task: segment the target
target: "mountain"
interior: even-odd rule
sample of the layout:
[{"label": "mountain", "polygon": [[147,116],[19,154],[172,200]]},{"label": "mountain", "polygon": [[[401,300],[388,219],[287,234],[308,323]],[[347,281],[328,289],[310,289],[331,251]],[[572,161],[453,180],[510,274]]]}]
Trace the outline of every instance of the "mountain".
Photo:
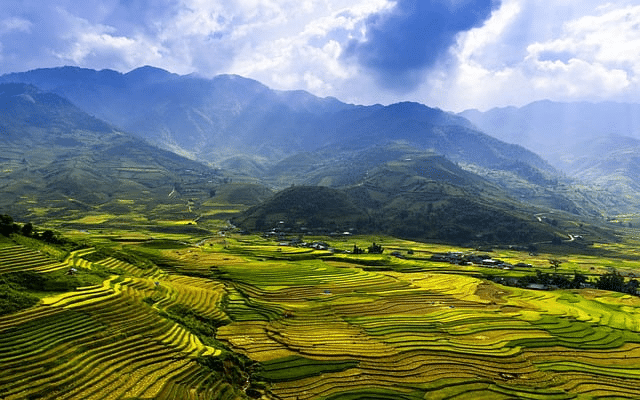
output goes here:
[{"label": "mountain", "polygon": [[231,170],[245,182],[258,183],[265,180],[274,188],[285,188],[292,183],[320,185],[338,188],[358,182],[370,170],[401,155],[394,145],[406,146],[413,152],[432,152],[443,156],[465,169],[483,177],[500,187],[513,198],[578,214],[600,215],[599,206],[608,202],[607,198],[593,202],[586,190],[578,195],[544,159],[521,146],[504,142],[482,132],[464,117],[416,103],[406,102],[389,105],[358,106],[342,103],[333,98],[319,98],[302,91],[275,91],[253,80],[231,75],[223,75],[208,79],[192,75],[182,76],[152,67],[143,67],[124,74],[108,70],[97,71],[71,67],[64,67],[4,75],[0,81],[29,83],[67,98],[75,105],[100,119],[133,133],[166,150]]},{"label": "mountain", "polygon": [[25,73],[4,75],[0,81],[29,83],[67,98],[82,109],[130,132],[135,132],[147,139],[168,149],[208,161],[216,160],[221,156],[246,152],[279,157],[284,148],[305,149],[318,139],[316,116],[322,113],[332,113],[348,107],[334,99],[319,99],[302,91],[288,92],[274,91],[255,81],[232,75],[222,75],[209,80],[192,76],[178,76],[156,68],[143,67],[124,74],[108,70],[96,71],[70,67],[36,70]]},{"label": "mountain", "polygon": [[509,168],[512,163],[525,163],[549,172],[553,169],[538,156],[520,147],[504,143],[478,131],[465,118],[416,103],[402,103],[390,105],[357,106],[342,103],[333,98],[319,98],[302,91],[274,91],[255,81],[237,76],[223,75],[208,79],[190,75],[181,76],[151,67],[143,67],[124,74],[108,70],[96,71],[70,67],[63,67],[10,74],[0,77],[0,81],[29,83],[67,98],[83,110],[167,149],[208,162],[223,163],[230,158],[238,162],[245,156],[243,163],[249,168],[251,158],[263,158],[269,165],[295,153],[314,151],[323,148],[343,148],[358,149],[387,141],[403,140],[426,150],[431,150],[457,161],[470,162],[493,168]]},{"label": "mountain", "polygon": [[[0,207],[16,215],[37,214],[39,209],[62,215],[70,210],[90,210],[110,204],[110,210],[131,212],[140,208],[149,210],[161,203],[184,204],[187,198],[208,198],[212,190],[224,180],[220,171],[153,146],[134,136],[122,132],[107,123],[87,114],[59,95],[45,92],[26,84],[0,84],[0,185],[3,195],[0,201]],[[122,201],[135,202],[135,206],[121,207]]]},{"label": "mountain", "polygon": [[545,100],[535,102],[519,108],[515,107],[496,108],[483,112],[476,110],[467,110],[457,115],[465,117],[481,130],[501,140],[523,146],[541,155],[555,166],[563,166],[555,160],[575,144],[609,136],[626,136],[640,138],[640,104],[618,103],[607,102],[599,103],[588,103],[582,102],[570,103],[554,102]]},{"label": "mountain", "polygon": [[513,107],[497,108],[484,112],[468,110],[458,114],[470,120],[480,129],[502,140],[521,145],[540,154],[556,168],[584,185],[595,187],[596,191],[591,190],[592,197],[596,197],[605,191],[614,196],[604,202],[608,205],[602,208],[614,213],[636,212],[640,202],[640,171],[638,156],[640,133],[640,104],[616,103],[607,102],[599,103],[563,103],[547,101],[538,101],[520,108]]},{"label": "mountain", "polygon": [[399,237],[421,240],[436,240],[463,244],[500,242],[523,244],[551,240],[562,233],[561,229],[539,221],[534,217],[541,209],[523,204],[511,198],[505,191],[479,176],[464,170],[442,156],[433,153],[415,152],[410,157],[404,156],[398,159],[378,164],[366,173],[354,178],[350,185],[332,188],[319,186],[297,185],[284,190],[260,204],[247,210],[234,220],[235,224],[249,230],[268,230],[275,227],[291,232],[341,232],[349,230],[390,234]]},{"label": "mountain", "polygon": [[570,146],[564,154],[558,157],[558,161],[564,170],[570,174],[584,181],[588,181],[624,195],[640,193],[640,140],[635,138],[614,135],[610,136],[597,138]]}]

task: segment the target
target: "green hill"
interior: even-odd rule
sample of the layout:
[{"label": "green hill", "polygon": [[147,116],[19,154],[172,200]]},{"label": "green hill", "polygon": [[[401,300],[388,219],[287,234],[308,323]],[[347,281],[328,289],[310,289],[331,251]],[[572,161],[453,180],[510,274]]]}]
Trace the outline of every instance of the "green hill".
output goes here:
[{"label": "green hill", "polygon": [[368,223],[368,216],[366,211],[356,206],[348,194],[343,191],[319,186],[295,186],[281,191],[261,204],[250,208],[233,221],[243,228],[255,231],[267,231],[281,224],[299,233],[306,230],[327,231],[333,231],[337,229],[347,230],[351,227],[365,227]]},{"label": "green hill", "polygon": [[224,180],[220,171],[153,146],[142,140],[120,131],[106,123],[88,115],[58,95],[42,92],[29,85],[7,84],[0,86],[0,134],[4,138],[0,144],[0,187],[3,193],[0,203],[0,207],[15,215],[37,215],[42,209],[61,215],[67,210],[92,210],[99,206],[124,200],[134,200],[136,207],[151,209],[160,203],[173,204],[184,204],[188,198],[208,198],[212,190]]},{"label": "green hill", "polygon": [[422,153],[380,164],[360,176],[358,182],[339,188],[312,186],[296,186],[286,189],[259,205],[248,210],[235,219],[236,224],[248,230],[266,231],[277,227],[300,233],[309,230],[316,232],[341,232],[354,229],[359,232],[384,233],[405,238],[463,243],[530,243],[550,240],[562,232],[549,224],[541,224],[534,216],[540,209],[525,205],[509,197],[505,191],[479,176],[462,169],[442,156]]}]

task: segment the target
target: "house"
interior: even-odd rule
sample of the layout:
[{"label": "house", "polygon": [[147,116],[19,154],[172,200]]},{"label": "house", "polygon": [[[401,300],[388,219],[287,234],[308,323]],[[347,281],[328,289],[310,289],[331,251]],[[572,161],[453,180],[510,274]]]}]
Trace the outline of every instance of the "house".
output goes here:
[{"label": "house", "polygon": [[309,246],[312,248],[316,250],[328,250],[330,246],[327,243],[323,242],[314,242]]},{"label": "house", "polygon": [[433,254],[430,259],[431,261],[442,262],[449,262],[450,260],[447,254]]}]

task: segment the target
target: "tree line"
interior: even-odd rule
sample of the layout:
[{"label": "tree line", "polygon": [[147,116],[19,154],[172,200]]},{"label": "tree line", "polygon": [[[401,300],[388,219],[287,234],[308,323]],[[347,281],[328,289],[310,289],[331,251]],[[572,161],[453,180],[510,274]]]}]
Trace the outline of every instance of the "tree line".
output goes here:
[{"label": "tree line", "polygon": [[13,234],[18,234],[27,237],[29,237],[49,243],[58,244],[62,244],[64,241],[57,234],[50,230],[38,231],[31,222],[25,223],[24,225],[20,225],[14,221],[14,220],[10,215],[4,214],[0,214],[0,234],[6,237],[9,237]]},{"label": "tree line", "polygon": [[[574,271],[573,276],[555,273],[548,273],[537,270],[535,275],[529,275],[517,278],[512,278],[515,286],[522,287],[527,287],[533,284],[542,285],[546,287],[553,287],[561,289],[578,289],[586,287],[592,287],[597,289],[613,291],[635,295],[638,295],[638,288],[640,288],[640,281],[634,278],[627,281],[618,271],[614,270],[590,280],[586,275]],[[492,276],[487,279],[496,280],[501,279],[500,277]]]}]

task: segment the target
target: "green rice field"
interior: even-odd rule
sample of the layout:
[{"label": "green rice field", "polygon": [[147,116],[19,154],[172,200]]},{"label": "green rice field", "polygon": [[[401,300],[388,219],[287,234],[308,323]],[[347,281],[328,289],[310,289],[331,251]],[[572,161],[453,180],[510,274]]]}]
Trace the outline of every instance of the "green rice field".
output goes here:
[{"label": "green rice field", "polygon": [[[509,249],[492,251],[490,256],[514,263],[532,263],[532,269],[497,270],[429,261],[432,254],[451,251],[476,251],[379,237],[322,238],[339,251],[283,246],[269,239],[231,234],[206,238],[165,235],[155,241],[146,234],[132,241],[104,240],[109,232],[87,235],[96,245],[69,254],[61,261],[25,244],[4,241],[0,247],[0,278],[26,271],[44,276],[73,269],[104,274],[101,283],[44,295],[35,306],[0,317],[0,399],[234,399],[239,398],[298,399],[640,399],[640,297],[590,288],[565,290],[534,290],[502,285],[485,278],[490,275],[523,276],[535,270],[552,271],[549,260],[558,254],[531,254]],[[561,273],[582,272],[592,277],[612,266],[628,272],[640,270],[632,245],[608,249],[614,257],[562,253]],[[342,252],[356,245],[363,248],[374,240],[385,248],[384,254],[351,254]],[[125,262],[120,254],[134,254],[138,257]],[[112,253],[100,250],[108,242]],[[394,250],[406,257],[390,256]],[[135,263],[142,258],[150,263]]]}]

